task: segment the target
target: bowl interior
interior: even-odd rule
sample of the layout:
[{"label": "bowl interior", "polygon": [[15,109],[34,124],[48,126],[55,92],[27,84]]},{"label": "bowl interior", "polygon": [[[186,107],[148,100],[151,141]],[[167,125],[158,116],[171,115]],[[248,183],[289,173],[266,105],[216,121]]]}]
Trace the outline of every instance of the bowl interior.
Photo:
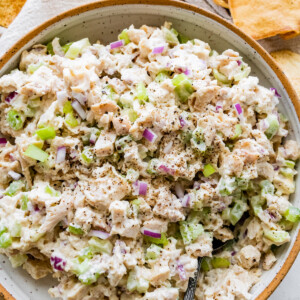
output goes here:
[{"label": "bowl interior", "polygon": [[[258,53],[240,37],[221,24],[205,16],[177,7],[160,5],[140,4],[123,4],[98,8],[63,19],[47,28],[28,42],[23,48],[16,52],[5,66],[0,71],[1,76],[17,66],[21,52],[37,43],[46,43],[56,36],[60,37],[63,43],[80,39],[88,36],[92,42],[99,40],[103,43],[108,43],[117,39],[117,35],[125,28],[132,24],[138,27],[144,24],[152,26],[160,26],[166,21],[170,21],[177,30],[191,38],[198,38],[210,44],[212,48],[220,52],[230,48],[239,52],[252,69],[251,75],[258,77],[261,85],[268,87],[276,87],[281,95],[280,110],[289,118],[291,127],[291,136],[300,142],[300,126],[296,113],[286,91],[274,72]],[[25,271],[18,269],[12,269],[7,259],[2,256],[0,272],[0,281],[16,299],[46,300],[50,298],[46,290],[56,283],[49,277],[35,282]],[[269,284],[284,263],[290,251],[295,240],[298,227],[292,231],[292,239],[290,243],[280,248],[278,252],[278,260],[273,269],[263,274],[262,279],[251,291],[253,298],[259,295]],[[300,206],[299,187],[292,198],[295,204]],[[299,177],[297,177],[297,187],[299,184]]]}]

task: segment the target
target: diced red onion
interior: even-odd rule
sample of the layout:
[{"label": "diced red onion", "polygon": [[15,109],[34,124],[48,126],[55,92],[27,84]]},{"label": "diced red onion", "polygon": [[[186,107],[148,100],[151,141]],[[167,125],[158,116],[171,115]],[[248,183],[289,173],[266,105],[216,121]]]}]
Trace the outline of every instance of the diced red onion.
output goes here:
[{"label": "diced red onion", "polygon": [[231,256],[235,256],[237,252],[236,251],[232,251],[231,254]]},{"label": "diced red onion", "polygon": [[73,92],[72,90],[72,94],[73,98],[74,98],[83,106],[84,106],[87,100],[87,97],[81,93]]},{"label": "diced red onion", "polygon": [[143,133],[143,137],[147,139],[149,141],[153,143],[156,140],[157,136],[153,131],[149,129],[145,129]]},{"label": "diced red onion", "polygon": [[223,109],[223,105],[221,101],[218,101],[216,104],[216,112],[218,112],[218,111]]},{"label": "diced red onion", "polygon": [[66,91],[60,91],[56,92],[56,97],[59,102],[66,100],[68,97],[68,95]]},{"label": "diced red onion", "polygon": [[183,208],[184,207],[189,207],[190,205],[191,196],[190,194],[186,194],[181,200]]},{"label": "diced red onion", "polygon": [[175,70],[175,72],[179,73],[183,73],[188,76],[190,76],[192,73],[193,72],[186,67],[176,67]]},{"label": "diced red onion", "polygon": [[71,159],[75,159],[78,155],[78,154],[77,150],[73,149],[71,149],[69,155],[69,156]]},{"label": "diced red onion", "polygon": [[52,267],[53,267],[53,269],[60,271],[64,271],[66,266],[66,260],[65,260],[61,257],[60,257],[56,254],[52,254],[50,258],[50,262]]},{"label": "diced red onion", "polygon": [[124,40],[121,40],[113,42],[110,44],[110,48],[111,50],[117,48],[124,46]]},{"label": "diced red onion", "polygon": [[73,109],[76,111],[81,118],[81,119],[85,120],[86,118],[86,113],[78,101],[73,101],[72,104]]},{"label": "diced red onion", "polygon": [[174,170],[171,169],[165,165],[161,164],[158,168],[160,170],[164,172],[165,173],[172,175],[174,175],[175,171],[174,173]]},{"label": "diced red onion", "polygon": [[19,94],[15,91],[14,91],[10,93],[9,93],[7,97],[5,99],[6,102],[9,103]]},{"label": "diced red onion", "polygon": [[62,146],[58,148],[57,151],[56,159],[56,163],[61,163],[65,161],[66,157],[66,147],[64,146]]},{"label": "diced red onion", "polygon": [[92,143],[94,145],[96,143],[97,137],[95,133],[92,133],[90,137],[90,141],[89,139],[91,145]]},{"label": "diced red onion", "polygon": [[238,115],[241,115],[243,111],[242,110],[241,105],[238,103],[237,102],[234,106],[236,110]]},{"label": "diced red onion", "polygon": [[183,116],[179,116],[179,119],[181,128],[185,127],[187,124]]},{"label": "diced red onion", "polygon": [[280,97],[282,96],[278,93],[277,89],[272,87],[272,88],[269,89],[274,92],[275,96]]},{"label": "diced red onion", "polygon": [[161,54],[164,50],[165,46],[158,46],[160,47],[155,47],[152,51],[153,54]]},{"label": "diced red onion", "polygon": [[238,67],[239,66],[241,66],[242,62],[241,60],[237,60]]},{"label": "diced red onion", "polygon": [[273,164],[273,167],[274,171],[278,171],[280,167],[276,164]]},{"label": "diced red onion", "polygon": [[143,228],[142,231],[143,234],[147,236],[160,239],[161,237],[161,233],[157,232],[154,231],[149,229]]},{"label": "diced red onion", "polygon": [[13,171],[9,171],[8,174],[15,180],[19,180],[21,178],[21,174],[18,173]]},{"label": "diced red onion", "polygon": [[186,281],[187,279],[186,271],[185,270],[183,265],[178,261],[177,262],[177,269],[179,276],[182,281]]},{"label": "diced red onion", "polygon": [[175,192],[178,198],[183,198],[184,196],[184,188],[180,183],[176,182],[174,189],[175,189]]},{"label": "diced red onion", "polygon": [[98,230],[91,230],[88,235],[90,236],[94,236],[104,240],[110,237],[110,234],[106,232]]},{"label": "diced red onion", "polygon": [[2,147],[6,145],[7,143],[7,139],[5,138],[0,138],[0,147]]},{"label": "diced red onion", "polygon": [[171,150],[173,145],[173,141],[170,141],[165,147],[163,151],[165,154],[169,153]]},{"label": "diced red onion", "polygon": [[146,196],[147,192],[147,184],[146,182],[138,181],[137,179],[137,181],[133,183],[134,193],[136,195],[141,195]]}]

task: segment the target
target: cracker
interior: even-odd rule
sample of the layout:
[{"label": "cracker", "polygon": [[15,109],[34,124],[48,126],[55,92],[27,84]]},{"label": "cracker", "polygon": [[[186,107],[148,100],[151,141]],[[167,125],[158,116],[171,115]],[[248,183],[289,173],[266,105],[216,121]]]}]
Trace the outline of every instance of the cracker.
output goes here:
[{"label": "cracker", "polygon": [[228,0],[214,0],[214,1],[216,4],[221,6],[225,8],[229,8]]},{"label": "cracker", "polygon": [[22,8],[26,1],[27,0],[0,0],[0,26],[7,27],[11,24],[14,19],[18,14]]},{"label": "cracker", "polygon": [[276,51],[271,53],[272,56],[286,75],[291,82],[299,97],[300,97],[300,54],[295,53],[289,50],[282,50],[280,51]]},{"label": "cracker", "polygon": [[300,0],[229,0],[229,6],[235,25],[257,40],[277,35],[278,34],[287,34],[287,38],[291,34],[294,36],[300,34]]}]

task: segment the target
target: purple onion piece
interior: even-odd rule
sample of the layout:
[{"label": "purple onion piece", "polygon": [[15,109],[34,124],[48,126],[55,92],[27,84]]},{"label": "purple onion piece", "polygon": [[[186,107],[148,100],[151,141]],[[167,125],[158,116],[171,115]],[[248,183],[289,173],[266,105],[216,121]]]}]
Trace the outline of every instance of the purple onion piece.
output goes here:
[{"label": "purple onion piece", "polygon": [[50,258],[50,262],[52,267],[56,270],[60,271],[64,271],[65,270],[66,262],[64,259],[56,255],[52,255]]},{"label": "purple onion piece", "polygon": [[106,232],[99,230],[91,230],[88,235],[90,236],[94,236],[99,238],[103,240],[104,240],[110,237],[110,234]]},{"label": "purple onion piece", "polygon": [[179,116],[179,119],[181,128],[185,127],[187,124],[183,116]]},{"label": "purple onion piece", "polygon": [[14,91],[10,93],[9,93],[7,97],[5,99],[6,102],[9,103],[19,94],[15,91]]},{"label": "purple onion piece", "polygon": [[183,265],[178,261],[177,264],[177,269],[179,276],[182,281],[186,281],[187,279],[186,271],[185,270]]},{"label": "purple onion piece", "polygon": [[85,120],[86,118],[86,113],[78,101],[73,101],[72,104],[73,109],[76,111],[81,118],[81,119]]},{"label": "purple onion piece", "polygon": [[243,111],[242,110],[241,105],[238,103],[237,102],[234,106],[239,116],[240,115],[241,115]]},{"label": "purple onion piece", "polygon": [[18,173],[13,171],[9,171],[8,174],[9,175],[15,180],[19,180],[20,179],[22,175]]},{"label": "purple onion piece", "polygon": [[153,231],[149,229],[142,229],[142,233],[147,236],[160,239],[161,237],[161,233],[158,233]]},{"label": "purple onion piece", "polygon": [[157,136],[153,131],[149,129],[145,129],[143,133],[143,137],[147,139],[149,141],[153,143],[156,140]]},{"label": "purple onion piece", "polygon": [[278,92],[276,88],[273,87],[269,89],[274,92],[275,96],[279,97],[280,99],[281,97],[281,96]]},{"label": "purple onion piece", "polygon": [[117,48],[124,46],[125,42],[124,44],[124,40],[121,40],[113,42],[110,44],[110,48],[111,50]]},{"label": "purple onion piece", "polygon": [[237,60],[238,66],[241,66],[242,62],[241,60]]},{"label": "purple onion piece", "polygon": [[56,158],[56,163],[61,163],[65,161],[66,157],[66,147],[64,146],[62,146],[58,148]]},{"label": "purple onion piece", "polygon": [[160,47],[155,47],[152,51],[153,54],[161,54],[164,50],[165,46],[158,46]]},{"label": "purple onion piece", "polygon": [[0,146],[5,146],[7,143],[7,139],[5,138],[0,138]]},{"label": "purple onion piece", "polygon": [[164,166],[163,164],[159,166],[158,169],[165,173],[172,175],[174,175],[175,171],[174,173],[174,170],[171,169],[165,165]]}]

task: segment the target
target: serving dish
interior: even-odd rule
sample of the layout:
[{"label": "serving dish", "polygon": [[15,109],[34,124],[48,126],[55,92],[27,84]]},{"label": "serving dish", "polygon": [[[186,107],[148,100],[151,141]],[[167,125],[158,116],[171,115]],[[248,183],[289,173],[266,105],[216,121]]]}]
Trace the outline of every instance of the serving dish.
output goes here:
[{"label": "serving dish", "polygon": [[[226,49],[231,48],[238,51],[252,68],[252,75],[260,78],[260,84],[269,87],[276,87],[282,96],[279,108],[290,120],[293,138],[300,142],[300,105],[296,94],[285,76],[278,68],[271,58],[258,44],[235,27],[219,17],[196,7],[177,1],[161,1],[157,0],[147,1],[128,0],[122,1],[105,0],[86,5],[73,9],[54,18],[44,23],[24,37],[8,51],[0,61],[0,77],[17,66],[21,52],[38,43],[46,43],[56,36],[60,37],[63,43],[87,37],[93,42],[99,39],[104,44],[114,41],[122,29],[132,24],[139,26],[145,24],[155,26],[160,26],[166,21],[172,22],[174,27],[184,34],[192,38],[196,37],[209,43],[211,47],[220,52]],[[53,285],[50,277],[39,281],[35,281],[21,269],[13,270],[7,260],[1,258],[0,282],[6,289],[0,287],[0,291],[10,299],[51,299],[46,290]],[[288,271],[296,257],[300,248],[299,226],[291,231],[291,242],[281,247],[278,252],[278,260],[275,266],[269,271],[264,273],[260,282],[252,290],[253,299],[267,299],[281,281]],[[295,206],[300,206],[299,187],[291,199]],[[300,183],[298,177],[296,181],[297,187]]]}]

